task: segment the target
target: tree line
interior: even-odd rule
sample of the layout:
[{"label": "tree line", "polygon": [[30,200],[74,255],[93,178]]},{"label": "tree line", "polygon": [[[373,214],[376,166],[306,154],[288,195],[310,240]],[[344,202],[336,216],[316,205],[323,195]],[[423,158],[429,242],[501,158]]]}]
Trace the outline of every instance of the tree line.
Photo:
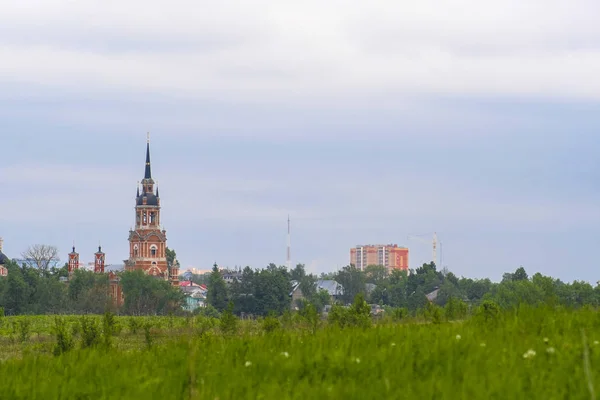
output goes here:
[{"label": "tree line", "polygon": [[[493,282],[489,279],[460,278],[446,269],[438,270],[433,262],[410,271],[388,270],[384,266],[371,265],[361,270],[350,264],[335,272],[319,275],[307,273],[302,263],[291,270],[271,263],[264,269],[245,268],[238,271],[231,283],[226,283],[221,270],[215,265],[210,274],[192,276],[192,281],[208,284],[207,305],[201,312],[222,312],[230,306],[234,314],[267,315],[271,313],[280,314],[292,309],[303,310],[309,303],[319,312],[330,304],[350,305],[358,294],[372,304],[403,309],[414,314],[432,304],[443,306],[454,301],[476,306],[489,299],[504,309],[524,304],[534,305],[543,303],[568,307],[600,306],[600,285],[593,286],[585,281],[566,282],[537,273],[530,277],[522,266],[511,273],[505,273],[500,282]],[[181,313],[185,297],[179,289],[171,286],[169,282],[146,275],[142,271],[120,272],[120,278],[125,300],[123,306],[117,306],[110,297],[108,275],[78,269],[65,283],[63,278],[68,277],[67,265],[57,267],[41,259],[33,263],[18,264],[14,261],[7,262],[8,276],[0,279],[0,306],[6,314],[99,314],[109,310],[120,314],[147,315]],[[318,279],[335,280],[341,290],[334,296],[318,287]],[[168,249],[168,262],[175,262],[175,251]],[[293,301],[291,293],[298,289],[302,294],[301,298]]]},{"label": "tree line", "polygon": [[0,306],[6,315],[31,314],[101,314],[107,311],[129,315],[157,315],[179,312],[185,297],[178,288],[174,288],[169,282],[149,276],[140,271],[128,271],[120,273],[121,285],[125,300],[123,306],[119,306],[110,298],[108,274],[99,274],[85,270],[76,270],[66,283],[63,278],[68,277],[67,265],[42,269],[26,264],[21,265],[11,260],[5,266],[8,270],[8,276],[0,279]]},{"label": "tree line", "polygon": [[[535,305],[544,304],[574,308],[600,305],[600,283],[593,287],[589,282],[577,281],[569,283],[537,273],[530,277],[522,266],[511,273],[505,273],[500,282],[493,282],[489,279],[459,278],[448,269],[438,270],[433,261],[411,271],[392,270],[389,274],[385,266],[371,265],[361,270],[350,264],[337,272],[319,275],[307,274],[302,263],[291,270],[271,264],[263,270],[246,267],[241,273],[241,279],[234,278],[230,285],[226,284],[221,273],[216,266],[208,276],[196,276],[192,278],[208,285],[208,304],[221,312],[231,300],[237,314],[245,313],[259,315],[265,315],[271,312],[281,313],[289,308],[302,310],[307,304],[312,304],[320,312],[325,305],[333,303],[349,306],[358,295],[364,297],[368,303],[403,309],[413,314],[426,309],[432,304],[440,306],[453,306],[457,302],[475,307],[486,301],[491,301],[505,309],[516,307],[521,304]],[[335,280],[342,288],[338,296],[333,296],[317,287],[317,279]],[[294,281],[304,296],[293,304],[290,294],[293,288]]]}]

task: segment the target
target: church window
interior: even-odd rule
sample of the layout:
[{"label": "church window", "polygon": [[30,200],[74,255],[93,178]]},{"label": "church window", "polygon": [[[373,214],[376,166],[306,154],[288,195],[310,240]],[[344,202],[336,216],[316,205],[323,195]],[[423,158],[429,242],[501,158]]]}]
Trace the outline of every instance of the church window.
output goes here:
[{"label": "church window", "polygon": [[154,257],[155,257],[157,253],[157,249],[155,245],[152,245],[151,248],[151,256]]},{"label": "church window", "polygon": [[152,212],[150,214],[150,223],[153,224],[154,224],[155,220],[155,214],[156,213]]},{"label": "church window", "polygon": [[138,257],[138,247],[136,244],[134,247],[134,257]]},{"label": "church window", "polygon": [[143,224],[147,224],[147,216],[146,212],[143,212]]}]

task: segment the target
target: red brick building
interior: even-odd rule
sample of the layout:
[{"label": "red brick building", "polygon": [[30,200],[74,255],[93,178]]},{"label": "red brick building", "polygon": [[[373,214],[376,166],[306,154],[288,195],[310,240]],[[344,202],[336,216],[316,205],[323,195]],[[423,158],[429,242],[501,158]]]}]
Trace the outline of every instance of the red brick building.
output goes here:
[{"label": "red brick building", "polygon": [[400,247],[396,244],[391,244],[387,245],[359,245],[350,249],[350,263],[357,267],[358,269],[363,270],[370,265],[381,265],[387,268],[389,273],[393,269],[408,270],[408,262],[409,252],[408,248]]},{"label": "red brick building", "polygon": [[[146,151],[146,160],[144,178],[141,183],[141,193],[139,185],[137,189],[135,212],[136,227],[129,232],[130,253],[128,259],[124,261],[124,265],[105,265],[105,255],[100,246],[94,256],[94,272],[99,274],[108,273],[110,285],[110,294],[116,305],[120,307],[124,302],[122,288],[120,284],[120,272],[125,271],[141,270],[148,274],[171,282],[173,286],[179,286],[179,265],[176,260],[169,267],[166,256],[166,231],[160,226],[161,216],[160,197],[151,173],[150,153],[149,140]],[[75,246],[69,256],[68,268],[70,277],[75,270],[79,268],[79,254],[75,252]]]},{"label": "red brick building", "polygon": [[152,177],[151,168],[149,140],[147,144],[145,171],[144,178],[141,183],[141,193],[139,186],[137,190],[135,212],[135,229],[129,232],[130,253],[129,259],[125,260],[125,270],[142,270],[147,274],[170,281],[174,286],[178,286],[178,277],[179,273],[177,263],[169,268],[166,256],[167,241],[166,232],[161,226],[161,212],[159,192]]}]

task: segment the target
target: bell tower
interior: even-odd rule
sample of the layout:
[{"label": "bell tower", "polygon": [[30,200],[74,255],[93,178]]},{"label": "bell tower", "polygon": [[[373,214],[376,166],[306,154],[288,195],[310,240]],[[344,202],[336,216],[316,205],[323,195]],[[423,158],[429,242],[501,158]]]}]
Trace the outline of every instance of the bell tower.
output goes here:
[{"label": "bell tower", "polygon": [[75,246],[73,246],[72,251],[72,252],[68,254],[68,272],[69,278],[71,277],[75,270],[79,269],[79,255],[80,254],[75,251]]},{"label": "bell tower", "polygon": [[95,253],[94,269],[94,273],[100,274],[104,273],[105,259],[105,254],[106,253],[102,252],[101,246],[98,247],[98,252]]},{"label": "bell tower", "polygon": [[139,183],[136,194],[135,213],[135,228],[129,232],[130,253],[129,258],[126,262],[126,270],[132,270],[139,269],[150,275],[168,280],[169,276],[166,255],[166,231],[160,226],[160,199],[159,192],[152,177],[150,155],[150,141],[148,136],[144,177],[141,183],[141,193]]}]

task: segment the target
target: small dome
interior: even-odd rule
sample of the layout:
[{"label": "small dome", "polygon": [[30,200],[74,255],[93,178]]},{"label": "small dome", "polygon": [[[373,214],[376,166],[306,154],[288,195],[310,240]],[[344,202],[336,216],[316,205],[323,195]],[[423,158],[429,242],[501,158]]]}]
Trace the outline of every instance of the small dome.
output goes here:
[{"label": "small dome", "polygon": [[137,201],[137,205],[143,205],[143,198],[146,197],[147,199],[146,205],[154,206],[158,206],[158,197],[152,193],[143,193],[142,195],[138,197]]},{"label": "small dome", "polygon": [[9,262],[10,261],[8,257],[0,251],[0,265],[3,265]]}]

